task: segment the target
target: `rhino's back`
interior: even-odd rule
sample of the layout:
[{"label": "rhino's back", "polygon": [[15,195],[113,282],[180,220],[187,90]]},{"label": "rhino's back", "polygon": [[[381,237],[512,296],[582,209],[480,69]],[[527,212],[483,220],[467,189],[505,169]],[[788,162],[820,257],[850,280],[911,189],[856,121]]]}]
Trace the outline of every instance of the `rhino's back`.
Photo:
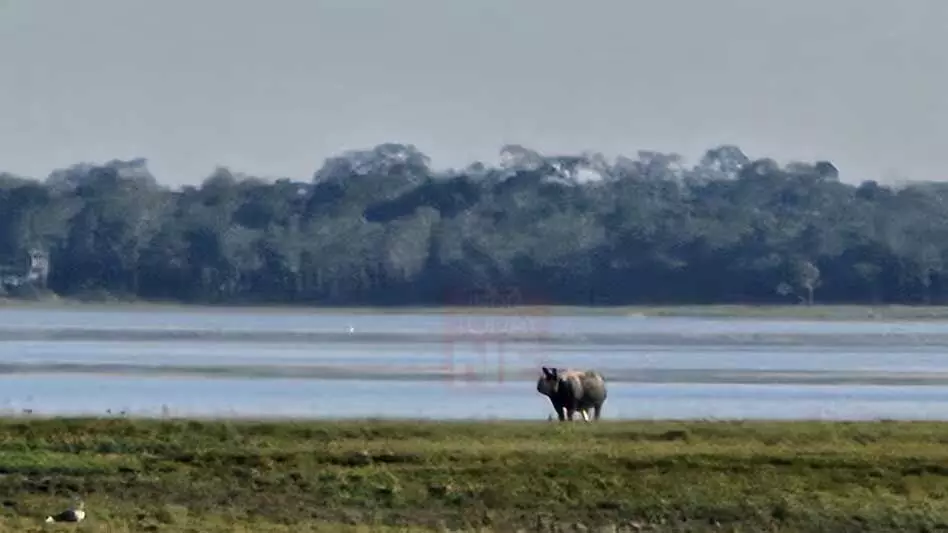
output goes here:
[{"label": "rhino's back", "polygon": [[594,370],[587,370],[583,371],[571,371],[568,377],[578,383],[583,393],[579,399],[581,404],[589,406],[605,401],[607,394],[605,380],[601,373]]}]

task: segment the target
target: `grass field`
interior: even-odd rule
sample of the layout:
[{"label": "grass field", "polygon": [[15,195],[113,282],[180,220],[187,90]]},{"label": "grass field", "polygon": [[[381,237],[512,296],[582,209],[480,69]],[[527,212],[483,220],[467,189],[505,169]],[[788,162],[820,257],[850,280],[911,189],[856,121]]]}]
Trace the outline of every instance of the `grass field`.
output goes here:
[{"label": "grass field", "polygon": [[45,514],[63,509],[72,494],[84,497],[89,515],[78,531],[117,532],[224,532],[467,531],[934,531],[948,529],[948,424],[880,422],[876,423],[610,422],[575,424],[503,422],[228,422],[48,419],[0,421],[0,531],[17,533],[75,526],[41,524]]}]

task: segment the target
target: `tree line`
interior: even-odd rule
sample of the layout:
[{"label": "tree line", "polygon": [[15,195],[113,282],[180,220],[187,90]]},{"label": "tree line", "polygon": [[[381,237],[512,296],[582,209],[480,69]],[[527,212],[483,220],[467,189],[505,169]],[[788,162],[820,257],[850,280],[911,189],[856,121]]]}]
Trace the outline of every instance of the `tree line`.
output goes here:
[{"label": "tree line", "polygon": [[[517,291],[526,303],[590,305],[709,303],[940,303],[948,300],[946,253],[948,245],[948,185],[926,182],[888,188],[874,181],[844,184],[832,162],[779,164],[770,158],[751,159],[734,145],[715,146],[690,167],[679,155],[645,151],[608,161],[602,154],[544,155],[518,145],[503,146],[499,165],[474,163],[462,169],[432,170],[428,157],[413,146],[391,143],[328,158],[309,181],[266,180],[218,168],[199,185],[174,189],[160,185],[142,159],[76,165],[53,172],[44,181],[0,173],[0,263],[17,264],[32,250],[43,250],[51,263],[45,289],[66,296],[93,295],[197,303],[285,303],[319,305],[453,305],[477,302],[477,295]],[[14,297],[39,289],[6,286]]]}]

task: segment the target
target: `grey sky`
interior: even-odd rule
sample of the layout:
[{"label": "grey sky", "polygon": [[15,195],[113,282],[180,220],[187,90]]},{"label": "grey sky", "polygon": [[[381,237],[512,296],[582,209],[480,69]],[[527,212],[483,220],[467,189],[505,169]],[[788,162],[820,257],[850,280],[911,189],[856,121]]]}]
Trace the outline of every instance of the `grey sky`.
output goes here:
[{"label": "grey sky", "polygon": [[611,157],[644,149],[676,151],[693,160],[707,148],[722,143],[738,143],[751,157],[772,156],[779,160],[827,158],[837,164],[845,181],[888,178],[897,173],[913,179],[948,178],[948,5],[947,0],[742,0],[475,0],[270,0],[0,0],[0,169],[36,177],[72,163],[144,156],[160,181],[168,184],[197,183],[219,164],[252,174],[308,179],[326,156],[387,141],[414,143],[439,167],[464,165],[475,160],[494,162],[503,143],[519,143],[544,152],[598,150]]}]

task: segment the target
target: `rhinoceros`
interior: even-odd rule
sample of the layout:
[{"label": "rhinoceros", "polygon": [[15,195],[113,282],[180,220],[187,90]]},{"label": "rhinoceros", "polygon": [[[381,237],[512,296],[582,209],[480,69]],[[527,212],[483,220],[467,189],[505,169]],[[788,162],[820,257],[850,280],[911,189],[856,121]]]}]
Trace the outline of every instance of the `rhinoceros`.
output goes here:
[{"label": "rhinoceros", "polygon": [[607,393],[605,379],[598,371],[592,370],[585,371],[542,367],[542,373],[537,382],[536,390],[549,398],[560,421],[572,420],[576,411],[580,412],[586,422],[590,422],[588,410],[593,408],[595,421],[600,419],[602,407],[607,397]]}]

